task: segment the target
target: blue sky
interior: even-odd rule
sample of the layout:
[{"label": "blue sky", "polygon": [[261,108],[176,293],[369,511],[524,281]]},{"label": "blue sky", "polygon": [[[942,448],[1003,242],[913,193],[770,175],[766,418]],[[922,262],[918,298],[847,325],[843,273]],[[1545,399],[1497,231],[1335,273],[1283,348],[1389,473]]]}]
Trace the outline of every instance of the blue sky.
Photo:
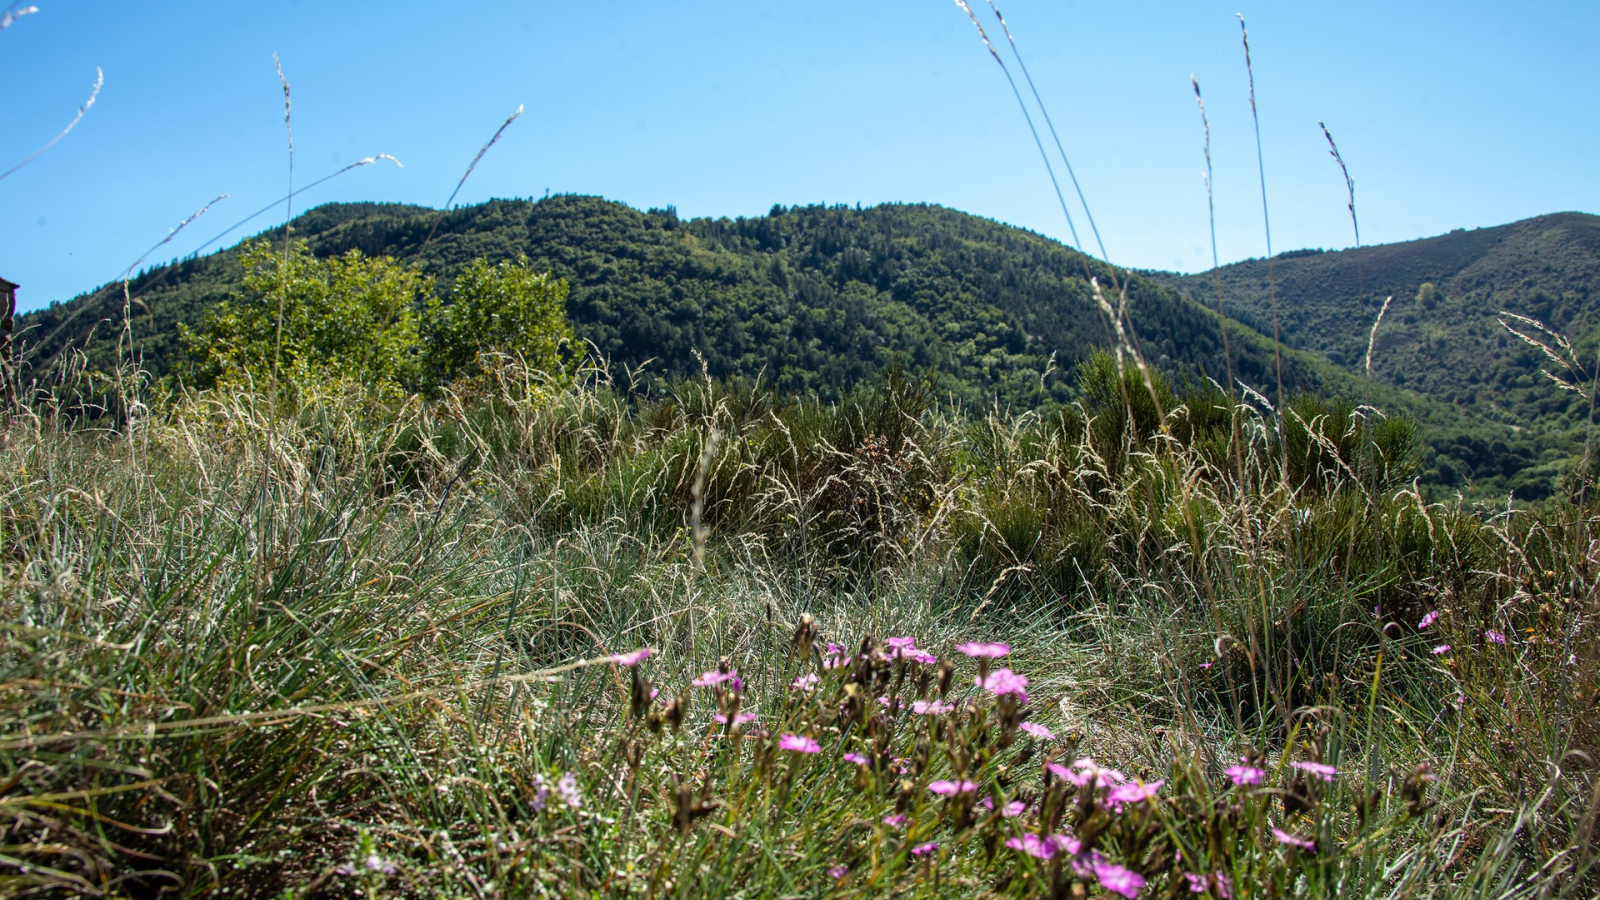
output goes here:
[{"label": "blue sky", "polygon": [[[563,192],[598,194],[642,208],[672,204],[685,216],[762,214],[773,204],[932,201],[1068,239],[1066,223],[1003,76],[951,0],[831,0],[699,3],[286,0],[277,3],[27,0],[41,8],[0,33],[0,172],[51,139],[84,100],[100,66],[106,81],[95,106],[66,140],[0,184],[0,276],[21,283],[24,309],[63,299],[114,278],[186,216],[220,193],[231,194],[152,257],[179,257],[286,192],[289,177],[275,51],[292,85],[296,180],[302,185],[365,156],[387,151],[405,164],[362,167],[296,199],[296,209],[334,200],[390,200],[441,205],[475,152],[518,103],[528,110],[484,160],[456,202]],[[1256,3],[1010,0],[1002,5],[1071,157],[1113,261],[1134,267],[1203,270],[1210,260],[1200,123],[1188,77],[1199,77],[1211,116],[1220,257],[1225,261],[1264,254],[1259,190],[1236,11],[1245,12],[1251,30],[1276,250],[1352,243],[1342,181],[1316,123],[1328,122],[1355,176],[1363,242],[1391,242],[1564,210],[1600,211],[1600,78],[1592,41],[1600,31],[1600,2]],[[227,241],[281,221],[281,207]]]}]

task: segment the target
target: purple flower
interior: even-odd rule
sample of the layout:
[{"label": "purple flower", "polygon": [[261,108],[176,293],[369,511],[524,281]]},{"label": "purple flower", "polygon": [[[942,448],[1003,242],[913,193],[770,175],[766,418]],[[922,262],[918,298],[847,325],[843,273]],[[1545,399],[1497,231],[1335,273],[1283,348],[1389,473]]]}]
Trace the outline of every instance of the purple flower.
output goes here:
[{"label": "purple flower", "polygon": [[785,750],[806,754],[814,754],[820,752],[821,746],[813,739],[806,736],[785,733],[780,735],[779,748]]},{"label": "purple flower", "polygon": [[627,667],[631,667],[636,665],[654,654],[650,648],[640,648],[629,653],[612,655],[610,661],[619,665]]},{"label": "purple flower", "polygon": [[1293,762],[1292,767],[1312,774],[1327,782],[1332,782],[1337,774],[1337,770],[1334,766],[1318,762]]},{"label": "purple flower", "polygon": [[956,650],[969,657],[980,658],[1002,658],[1010,653],[1010,645],[1003,643],[968,642],[963,644],[957,645]]},{"label": "purple flower", "polygon": [[1156,797],[1158,791],[1164,784],[1164,779],[1148,783],[1138,782],[1127,783],[1116,786],[1108,793],[1107,802],[1114,807],[1119,808],[1126,804],[1145,802]]},{"label": "purple flower", "polygon": [[1315,842],[1309,839],[1302,838],[1278,828],[1273,828],[1272,833],[1278,842],[1285,845],[1306,850],[1314,850]]},{"label": "purple flower", "polygon": [[1118,770],[1100,767],[1090,756],[1076,760],[1073,765],[1077,772],[1066,774],[1065,778],[1079,787],[1089,786],[1095,784],[1106,786],[1119,785],[1127,781],[1126,775]]},{"label": "purple flower", "polygon": [[919,700],[913,702],[912,707],[914,713],[920,715],[937,715],[952,712],[955,708],[953,704],[936,701],[927,701]]},{"label": "purple flower", "polygon": [[919,648],[914,647],[903,651],[904,658],[921,664],[932,665],[938,662],[937,657]]},{"label": "purple flower", "polygon": [[534,795],[530,801],[530,808],[537,813],[545,809],[549,792],[549,787],[543,775],[535,772],[532,779],[535,790]]},{"label": "purple flower", "polygon": [[836,881],[842,879],[847,875],[849,870],[847,866],[841,865],[836,865],[827,870],[829,876]]},{"label": "purple flower", "polygon": [[[1006,817],[1014,817],[1019,816],[1027,809],[1027,804],[1022,801],[1012,801],[1006,805],[1002,811],[1002,815]],[[979,805],[984,809],[992,811],[995,807],[993,799],[986,796]]]},{"label": "purple flower", "polygon": [[1064,835],[1054,835],[1043,837],[1030,833],[1008,839],[1005,843],[1007,847],[1040,859],[1047,860],[1064,851],[1070,854],[1076,854],[1080,844],[1074,839]]},{"label": "purple flower", "polygon": [[1224,900],[1231,900],[1233,893],[1233,887],[1232,880],[1220,870],[1210,875],[1185,872],[1184,877],[1189,881],[1189,892],[1198,894],[1204,893],[1209,889],[1214,888],[1218,897]]},{"label": "purple flower", "polygon": [[1066,767],[1058,763],[1052,762],[1048,762],[1044,764],[1044,769],[1047,774],[1052,775],[1062,780],[1069,780],[1073,777],[1071,771]]},{"label": "purple flower", "polygon": [[1507,642],[1504,634],[1498,631],[1492,630],[1487,630],[1484,635],[1486,640],[1497,645],[1503,645]]},{"label": "purple flower", "polygon": [[1002,668],[989,673],[987,677],[975,679],[975,685],[985,689],[998,696],[1010,694],[1019,697],[1019,702],[1026,703],[1027,697],[1025,688],[1029,682],[1025,676],[1018,675],[1008,668]]},{"label": "purple flower", "polygon": [[864,766],[870,763],[869,759],[861,754],[851,752],[843,754],[843,759],[854,764]]},{"label": "purple flower", "polygon": [[944,796],[975,791],[978,787],[974,782],[966,780],[955,781],[939,780],[929,784],[928,789],[933,793]]},{"label": "purple flower", "polygon": [[1214,661],[1208,661],[1198,665],[1202,669],[1208,669],[1214,666]]},{"label": "purple flower", "polygon": [[691,682],[692,686],[703,687],[713,687],[726,682],[732,682],[735,690],[743,686],[736,672],[721,672],[714,669],[706,672]]},{"label": "purple flower", "polygon": [[808,692],[813,691],[820,680],[820,676],[815,673],[809,673],[796,677],[791,683],[791,688],[797,690]]},{"label": "purple flower", "polygon": [[823,661],[823,669],[830,669],[842,667],[847,664],[846,658],[847,654],[844,648],[838,645],[828,642],[826,655]]},{"label": "purple flower", "polygon": [[1442,655],[1448,653],[1453,648],[1448,644],[1442,644],[1434,647],[1430,652],[1434,655]]},{"label": "purple flower", "polygon": [[568,807],[576,810],[582,806],[582,797],[573,772],[568,771],[557,781],[556,789]]},{"label": "purple flower", "polygon": [[1437,621],[1440,615],[1438,611],[1434,610],[1425,614],[1419,622],[1417,626],[1419,630],[1425,630]]},{"label": "purple flower", "polygon": [[1103,861],[1095,861],[1092,866],[1093,872],[1101,887],[1110,892],[1119,894],[1127,898],[1135,898],[1147,882],[1143,876],[1124,867]]},{"label": "purple flower", "polygon": [[914,637],[907,636],[905,637],[893,637],[886,639],[885,644],[890,650],[897,651],[902,651],[914,647],[915,641]]},{"label": "purple flower", "polygon": [[1247,765],[1235,765],[1226,769],[1224,773],[1236,787],[1259,785],[1263,783],[1265,773],[1259,768]]},{"label": "purple flower", "polygon": [[[736,713],[731,724],[736,726],[755,721],[758,717],[754,714],[748,713]],[[723,713],[718,713],[713,716],[715,722],[726,725],[730,724],[727,715]]]},{"label": "purple flower", "polygon": [[1031,722],[1023,722],[1020,726],[1021,730],[1040,740],[1053,740],[1054,736],[1052,732],[1044,726]]},{"label": "purple flower", "polygon": [[903,815],[888,815],[883,818],[882,822],[886,825],[897,828],[905,825],[907,821],[907,817]]},{"label": "purple flower", "polygon": [[911,854],[916,857],[924,857],[937,851],[939,847],[938,842],[928,842],[912,848]]}]

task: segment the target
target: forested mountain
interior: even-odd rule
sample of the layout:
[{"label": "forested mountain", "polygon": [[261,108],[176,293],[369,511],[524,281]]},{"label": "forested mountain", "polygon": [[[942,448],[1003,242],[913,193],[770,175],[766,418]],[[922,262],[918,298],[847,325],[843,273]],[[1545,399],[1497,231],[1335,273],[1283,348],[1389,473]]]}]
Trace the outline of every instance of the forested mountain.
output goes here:
[{"label": "forested mountain", "polygon": [[[1394,297],[1376,335],[1371,369],[1376,380],[1415,391],[1437,402],[1475,412],[1519,431],[1518,439],[1496,448],[1490,436],[1463,433],[1434,441],[1453,470],[1522,470],[1539,455],[1538,447],[1581,447],[1591,404],[1575,393],[1560,389],[1540,372],[1551,363],[1542,353],[1507,332],[1496,319],[1503,310],[1533,318],[1570,339],[1586,356],[1591,378],[1595,339],[1600,336],[1600,216],[1569,212],[1537,217],[1498,227],[1462,230],[1426,239],[1340,251],[1292,251],[1272,259],[1281,333],[1286,344],[1315,352],[1355,374],[1363,372],[1369,336],[1385,298]],[[1222,267],[1219,273],[1226,311],[1271,335],[1272,311],[1268,262],[1262,258]],[[1145,273],[1197,300],[1215,302],[1217,280],[1209,272],[1192,275]]]},{"label": "forested mountain", "polygon": [[[396,204],[329,204],[298,216],[292,229],[319,257],[352,250],[416,261],[447,298],[455,274],[474,258],[513,259],[522,256],[572,283],[568,311],[577,332],[617,373],[642,367],[648,377],[760,375],[781,389],[833,397],[894,365],[932,377],[942,394],[967,403],[1027,405],[1071,400],[1073,366],[1114,338],[1087,279],[1096,276],[1114,304],[1118,279],[1127,285],[1129,317],[1146,358],[1180,377],[1227,379],[1219,319],[1209,296],[1183,297],[1192,281],[1117,273],[1041,235],[942,207],[921,205],[775,207],[764,217],[684,220],[671,209],[643,212],[595,197],[555,196],[536,201],[500,200],[447,212]],[[1394,385],[1370,386],[1310,351],[1283,352],[1285,387],[1356,396],[1417,416],[1434,445],[1453,448],[1447,456],[1430,460],[1428,479],[1442,486],[1515,487],[1521,496],[1546,494],[1574,449],[1568,432],[1515,433],[1513,423],[1480,411],[1437,403]],[[148,371],[182,377],[186,367],[175,326],[199,323],[208,307],[231,294],[242,275],[237,248],[152,269],[131,281],[132,337]],[[83,348],[93,369],[114,366],[125,305],[120,283],[29,315],[22,322],[34,372],[42,372],[68,348]],[[1228,299],[1245,323],[1229,322],[1234,375],[1269,396],[1277,393],[1272,344],[1257,303]],[[1324,349],[1296,332],[1294,342],[1314,352]],[[1306,318],[1301,332],[1326,327],[1322,319]],[[1458,289],[1438,279],[1445,298]]]}]

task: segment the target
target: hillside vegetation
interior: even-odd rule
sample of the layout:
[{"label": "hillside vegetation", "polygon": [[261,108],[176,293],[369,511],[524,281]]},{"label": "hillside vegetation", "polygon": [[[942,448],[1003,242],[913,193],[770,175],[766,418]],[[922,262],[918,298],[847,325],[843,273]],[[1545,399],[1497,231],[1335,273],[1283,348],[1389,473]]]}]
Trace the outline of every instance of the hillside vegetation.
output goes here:
[{"label": "hillside vegetation", "polygon": [[[1290,345],[1312,351],[1356,374],[1363,372],[1369,334],[1386,297],[1394,299],[1376,336],[1372,372],[1382,382],[1416,391],[1438,403],[1473,412],[1518,430],[1514,439],[1463,430],[1435,436],[1435,481],[1446,486],[1498,472],[1513,478],[1505,485],[1528,497],[1535,472],[1584,445],[1591,404],[1577,393],[1558,389],[1540,372],[1552,364],[1542,352],[1506,332],[1497,319],[1503,311],[1537,319],[1574,343],[1592,380],[1593,350],[1600,335],[1600,216],[1561,212],[1497,227],[1457,231],[1427,239],[1334,252],[1294,251],[1272,260],[1282,338]],[[1272,304],[1267,260],[1253,260],[1220,268],[1220,281],[1229,312],[1272,334]],[[1216,280],[1211,272],[1185,276],[1149,273],[1198,300],[1215,299]]]},{"label": "hillside vegetation", "polygon": [[0,433],[0,892],[9,896],[1120,897],[1582,898],[1595,896],[1600,647],[1595,507],[1561,500],[1524,512],[1427,502],[1406,488],[1419,457],[1409,422],[1306,396],[1277,421],[1200,383],[1185,389],[1101,354],[1070,374],[1081,401],[1046,413],[951,407],[927,384],[892,373],[827,404],[743,380],[688,379],[643,402],[600,369],[553,381],[511,365],[430,403],[348,381],[316,382],[294,396],[238,388],[119,398],[115,414],[85,419],[73,391],[14,412]]},{"label": "hillside vegetation", "polygon": [[[448,301],[456,276],[476,258],[496,262],[520,259],[569,283],[568,313],[576,333],[616,372],[638,373],[635,388],[686,376],[757,377],[780,391],[833,399],[893,368],[930,375],[938,395],[979,407],[1048,408],[1076,397],[1071,371],[1095,349],[1118,341],[1087,280],[1097,278],[1109,303],[1121,305],[1115,285],[1128,285],[1128,322],[1146,358],[1181,380],[1211,378],[1226,386],[1228,369],[1213,298],[1187,299],[1150,278],[1118,274],[1043,236],[948,209],[921,205],[774,208],[767,217],[681,220],[670,210],[640,211],[595,197],[556,196],[537,201],[497,201],[447,212],[397,205],[331,203],[298,217],[293,229],[320,258],[356,251],[418,264]],[[1439,464],[1430,450],[1420,476],[1444,495],[1460,490],[1535,499],[1556,490],[1584,444],[1568,429],[1519,431],[1488,409],[1452,404],[1391,384],[1368,388],[1358,377],[1309,351],[1283,352],[1285,388],[1367,400],[1417,419],[1429,446],[1470,447]],[[153,269],[132,280],[132,341],[150,373],[191,378],[176,326],[201,322],[206,312],[239,291],[245,274],[237,249]],[[85,349],[90,370],[114,369],[125,300],[119,284],[31,315],[24,322],[37,371],[45,371],[68,347]],[[1233,376],[1268,398],[1278,398],[1271,332],[1230,322]]]}]

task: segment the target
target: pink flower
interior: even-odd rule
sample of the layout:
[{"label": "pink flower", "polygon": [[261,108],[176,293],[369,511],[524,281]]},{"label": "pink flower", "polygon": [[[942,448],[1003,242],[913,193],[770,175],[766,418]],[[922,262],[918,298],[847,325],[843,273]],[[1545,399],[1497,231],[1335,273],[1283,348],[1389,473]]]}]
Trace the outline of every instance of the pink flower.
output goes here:
[{"label": "pink flower", "polygon": [[785,750],[806,754],[814,754],[820,752],[821,746],[813,739],[806,736],[785,733],[780,735],[779,748]]},{"label": "pink flower", "polygon": [[796,677],[791,683],[791,688],[797,690],[808,692],[813,691],[820,680],[820,676],[815,673],[809,673]]},{"label": "pink flower", "polygon": [[1053,740],[1054,736],[1052,732],[1044,726],[1031,722],[1025,722],[1020,725],[1021,730],[1040,740]]},{"label": "pink flower", "polygon": [[847,866],[841,865],[836,865],[827,870],[829,876],[836,881],[842,879],[847,875],[849,870]]},{"label": "pink flower", "polygon": [[907,636],[905,637],[893,637],[886,639],[885,644],[890,650],[901,651],[914,647],[915,641],[914,637]]},{"label": "pink flower", "polygon": [[918,857],[924,857],[937,851],[939,847],[938,842],[927,842],[911,849],[911,855]]},{"label": "pink flower", "polygon": [[1327,782],[1332,782],[1337,773],[1337,769],[1332,765],[1316,762],[1293,762],[1292,767],[1309,773],[1322,779]]},{"label": "pink flower", "polygon": [[1214,666],[1214,661],[1209,661],[1200,664],[1199,667],[1202,669],[1208,669]]},{"label": "pink flower", "polygon": [[939,780],[929,784],[928,789],[933,793],[944,796],[975,791],[978,787],[974,782],[966,780],[957,781]]},{"label": "pink flower", "polygon": [[1438,611],[1434,610],[1425,614],[1419,622],[1417,626],[1419,630],[1425,630],[1437,621],[1440,615]]},{"label": "pink flower", "polygon": [[913,702],[912,707],[914,713],[920,715],[937,715],[951,712],[956,708],[953,704],[936,701],[927,701],[919,700]]},{"label": "pink flower", "polygon": [[[732,725],[741,725],[746,723],[755,721],[758,717],[754,714],[748,713],[738,713],[733,717]],[[729,718],[723,713],[718,713],[713,716],[714,721],[720,724],[729,724]]]},{"label": "pink flower", "polygon": [[903,656],[910,660],[921,664],[932,665],[938,662],[937,657],[919,648],[912,647],[903,652]]},{"label": "pink flower", "polygon": [[1040,859],[1049,860],[1059,853],[1064,851],[1070,854],[1076,854],[1079,848],[1079,841],[1064,835],[1055,835],[1043,837],[1031,833],[1009,839],[1004,843],[1007,847]]},{"label": "pink flower", "polygon": [[860,754],[851,752],[843,754],[843,759],[854,764],[864,766],[870,763],[868,758]]},{"label": "pink flower", "polygon": [[1442,644],[1434,647],[1430,652],[1434,655],[1442,655],[1449,652],[1452,648],[1450,644]]},{"label": "pink flower", "polygon": [[905,825],[907,821],[907,817],[903,815],[888,815],[883,818],[882,822],[886,825],[897,828]]},{"label": "pink flower", "polygon": [[1314,841],[1303,838],[1278,828],[1273,828],[1272,832],[1276,840],[1284,845],[1307,850],[1312,850],[1316,847]]},{"label": "pink flower", "polygon": [[691,682],[692,686],[703,687],[713,687],[728,682],[732,682],[735,690],[742,688],[742,683],[738,677],[737,672],[722,672],[715,670],[705,672]]},{"label": "pink flower", "polygon": [[[1027,807],[1026,803],[1019,801],[1011,801],[1002,811],[1002,815],[1006,817],[1015,817],[1020,815],[1025,811]],[[992,811],[995,807],[993,799],[989,797],[985,797],[979,805],[984,809]]]},{"label": "pink flower", "polygon": [[1249,765],[1235,765],[1226,769],[1224,773],[1232,782],[1236,786],[1251,786],[1263,784],[1265,774],[1263,770]]},{"label": "pink flower", "polygon": [[842,667],[847,664],[847,654],[844,648],[838,645],[832,643],[828,643],[825,657],[822,664],[824,669],[830,669]]},{"label": "pink flower", "polygon": [[1218,897],[1224,900],[1231,900],[1233,893],[1233,884],[1231,879],[1219,870],[1211,875],[1207,875],[1185,872],[1184,876],[1189,881],[1189,889],[1191,893],[1204,893],[1209,889],[1214,888]]},{"label": "pink flower", "polygon": [[654,654],[650,648],[640,648],[632,652],[625,654],[617,654],[610,657],[610,661],[619,665],[627,667],[631,667],[636,665]]},{"label": "pink flower", "polygon": [[1127,781],[1126,775],[1118,770],[1102,768],[1089,756],[1076,760],[1073,765],[1077,771],[1064,777],[1079,787],[1094,785],[1107,786],[1119,785]]},{"label": "pink flower", "polygon": [[575,809],[580,808],[582,804],[582,797],[574,773],[567,771],[557,782],[556,789],[568,807]]},{"label": "pink flower", "polygon": [[1504,634],[1498,631],[1492,630],[1485,631],[1485,640],[1498,645],[1503,645],[1507,642]]},{"label": "pink flower", "polygon": [[1010,653],[1010,645],[1003,643],[968,642],[963,644],[957,645],[956,650],[969,657],[980,658],[1002,658]]},{"label": "pink flower", "polygon": [[1017,696],[1022,704],[1027,701],[1026,687],[1030,681],[1024,676],[1018,675],[1008,668],[1002,668],[994,671],[984,678],[975,679],[975,685],[985,689],[998,696],[1010,694]]},{"label": "pink flower", "polygon": [[1126,804],[1145,802],[1156,797],[1158,791],[1164,784],[1164,779],[1148,783],[1138,782],[1126,783],[1115,787],[1108,793],[1107,802],[1114,807],[1120,807]]},{"label": "pink flower", "polygon": [[1124,867],[1103,861],[1095,861],[1092,866],[1094,874],[1101,887],[1110,892],[1119,894],[1127,898],[1135,898],[1145,885],[1146,881],[1143,876]]},{"label": "pink flower", "polygon": [[1044,766],[1045,772],[1062,780],[1072,780],[1072,774],[1068,768],[1060,764],[1053,762],[1047,762]]}]

